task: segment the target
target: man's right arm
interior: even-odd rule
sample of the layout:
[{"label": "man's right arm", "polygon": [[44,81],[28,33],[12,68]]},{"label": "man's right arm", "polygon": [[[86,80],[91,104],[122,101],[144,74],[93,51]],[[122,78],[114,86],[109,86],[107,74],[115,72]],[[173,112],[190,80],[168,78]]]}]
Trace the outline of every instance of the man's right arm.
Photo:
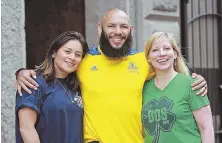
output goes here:
[{"label": "man's right arm", "polygon": [[21,71],[17,72],[16,76],[17,75],[16,79],[17,81],[17,87],[19,95],[22,96],[22,92],[21,91],[22,89],[29,93],[29,94],[33,93],[28,89],[28,87],[33,89],[37,90],[38,85],[39,87],[38,83],[32,78],[36,78],[36,72],[34,70],[30,70],[22,69],[24,70],[19,70]]}]

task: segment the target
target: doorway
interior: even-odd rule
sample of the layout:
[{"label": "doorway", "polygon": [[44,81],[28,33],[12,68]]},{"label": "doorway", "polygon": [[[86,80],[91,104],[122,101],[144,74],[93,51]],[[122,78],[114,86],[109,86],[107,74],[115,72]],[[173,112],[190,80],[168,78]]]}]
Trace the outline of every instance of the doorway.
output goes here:
[{"label": "doorway", "polygon": [[66,31],[75,31],[79,32],[85,36],[85,7],[84,0],[45,0],[47,1],[39,0],[25,0],[25,20],[26,42],[26,50],[27,68],[33,68],[38,65],[42,62],[49,47],[51,43],[55,38],[57,36],[62,33]]}]

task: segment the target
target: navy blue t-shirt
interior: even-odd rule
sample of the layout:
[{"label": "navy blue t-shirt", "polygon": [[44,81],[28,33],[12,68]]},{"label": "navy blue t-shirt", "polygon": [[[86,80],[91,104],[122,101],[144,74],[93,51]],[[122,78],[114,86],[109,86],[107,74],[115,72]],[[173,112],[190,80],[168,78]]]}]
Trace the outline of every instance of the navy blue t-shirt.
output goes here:
[{"label": "navy blue t-shirt", "polygon": [[[65,92],[69,90],[65,79],[58,79],[54,82],[50,84],[46,83],[45,79],[41,76],[38,76],[36,80],[38,82],[39,86],[38,90],[33,90],[31,95],[23,91],[23,96],[19,96],[17,92],[16,99],[16,143],[23,143],[23,141],[19,130],[18,111],[20,109],[23,107],[29,107],[37,112],[37,121],[35,126],[37,131],[39,135],[40,141],[42,143],[83,143],[83,110],[82,99],[80,93],[76,91],[71,90],[71,97]],[[76,102],[72,103],[70,97]]]}]

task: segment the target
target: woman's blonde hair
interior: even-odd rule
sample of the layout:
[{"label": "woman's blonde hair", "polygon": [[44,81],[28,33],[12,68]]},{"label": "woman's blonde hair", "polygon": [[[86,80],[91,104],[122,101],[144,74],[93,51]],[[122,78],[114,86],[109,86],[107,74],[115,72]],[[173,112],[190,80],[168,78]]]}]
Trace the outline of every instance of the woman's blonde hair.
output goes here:
[{"label": "woman's blonde hair", "polygon": [[[173,34],[166,32],[156,32],[152,34],[148,39],[145,46],[145,55],[148,62],[149,56],[149,54],[152,47],[155,42],[160,39],[166,39],[164,38],[168,39],[173,49],[177,54],[177,57],[174,62],[174,70],[179,73],[182,73],[186,75],[190,75],[188,74],[190,73],[185,61],[184,57],[182,56],[181,51],[177,45],[177,43],[173,35]],[[156,72],[155,71],[151,64],[150,67],[150,73]],[[154,75],[153,73],[152,75]]]}]

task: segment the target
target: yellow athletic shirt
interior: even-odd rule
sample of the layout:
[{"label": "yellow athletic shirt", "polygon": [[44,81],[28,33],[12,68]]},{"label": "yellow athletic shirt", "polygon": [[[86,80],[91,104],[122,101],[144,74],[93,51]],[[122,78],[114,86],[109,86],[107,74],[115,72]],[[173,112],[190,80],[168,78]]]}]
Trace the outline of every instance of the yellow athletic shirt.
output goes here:
[{"label": "yellow athletic shirt", "polygon": [[103,143],[144,143],[142,132],[141,114],[142,102],[142,89],[145,81],[148,75],[149,69],[148,63],[147,63],[144,52],[138,52],[134,49],[131,48],[130,55],[124,58],[120,59],[109,59],[105,56],[104,56],[99,47],[91,48],[89,52],[83,60],[78,70],[78,75],[80,82],[81,90],[83,98],[84,110],[84,142],[86,143],[94,140]]}]

